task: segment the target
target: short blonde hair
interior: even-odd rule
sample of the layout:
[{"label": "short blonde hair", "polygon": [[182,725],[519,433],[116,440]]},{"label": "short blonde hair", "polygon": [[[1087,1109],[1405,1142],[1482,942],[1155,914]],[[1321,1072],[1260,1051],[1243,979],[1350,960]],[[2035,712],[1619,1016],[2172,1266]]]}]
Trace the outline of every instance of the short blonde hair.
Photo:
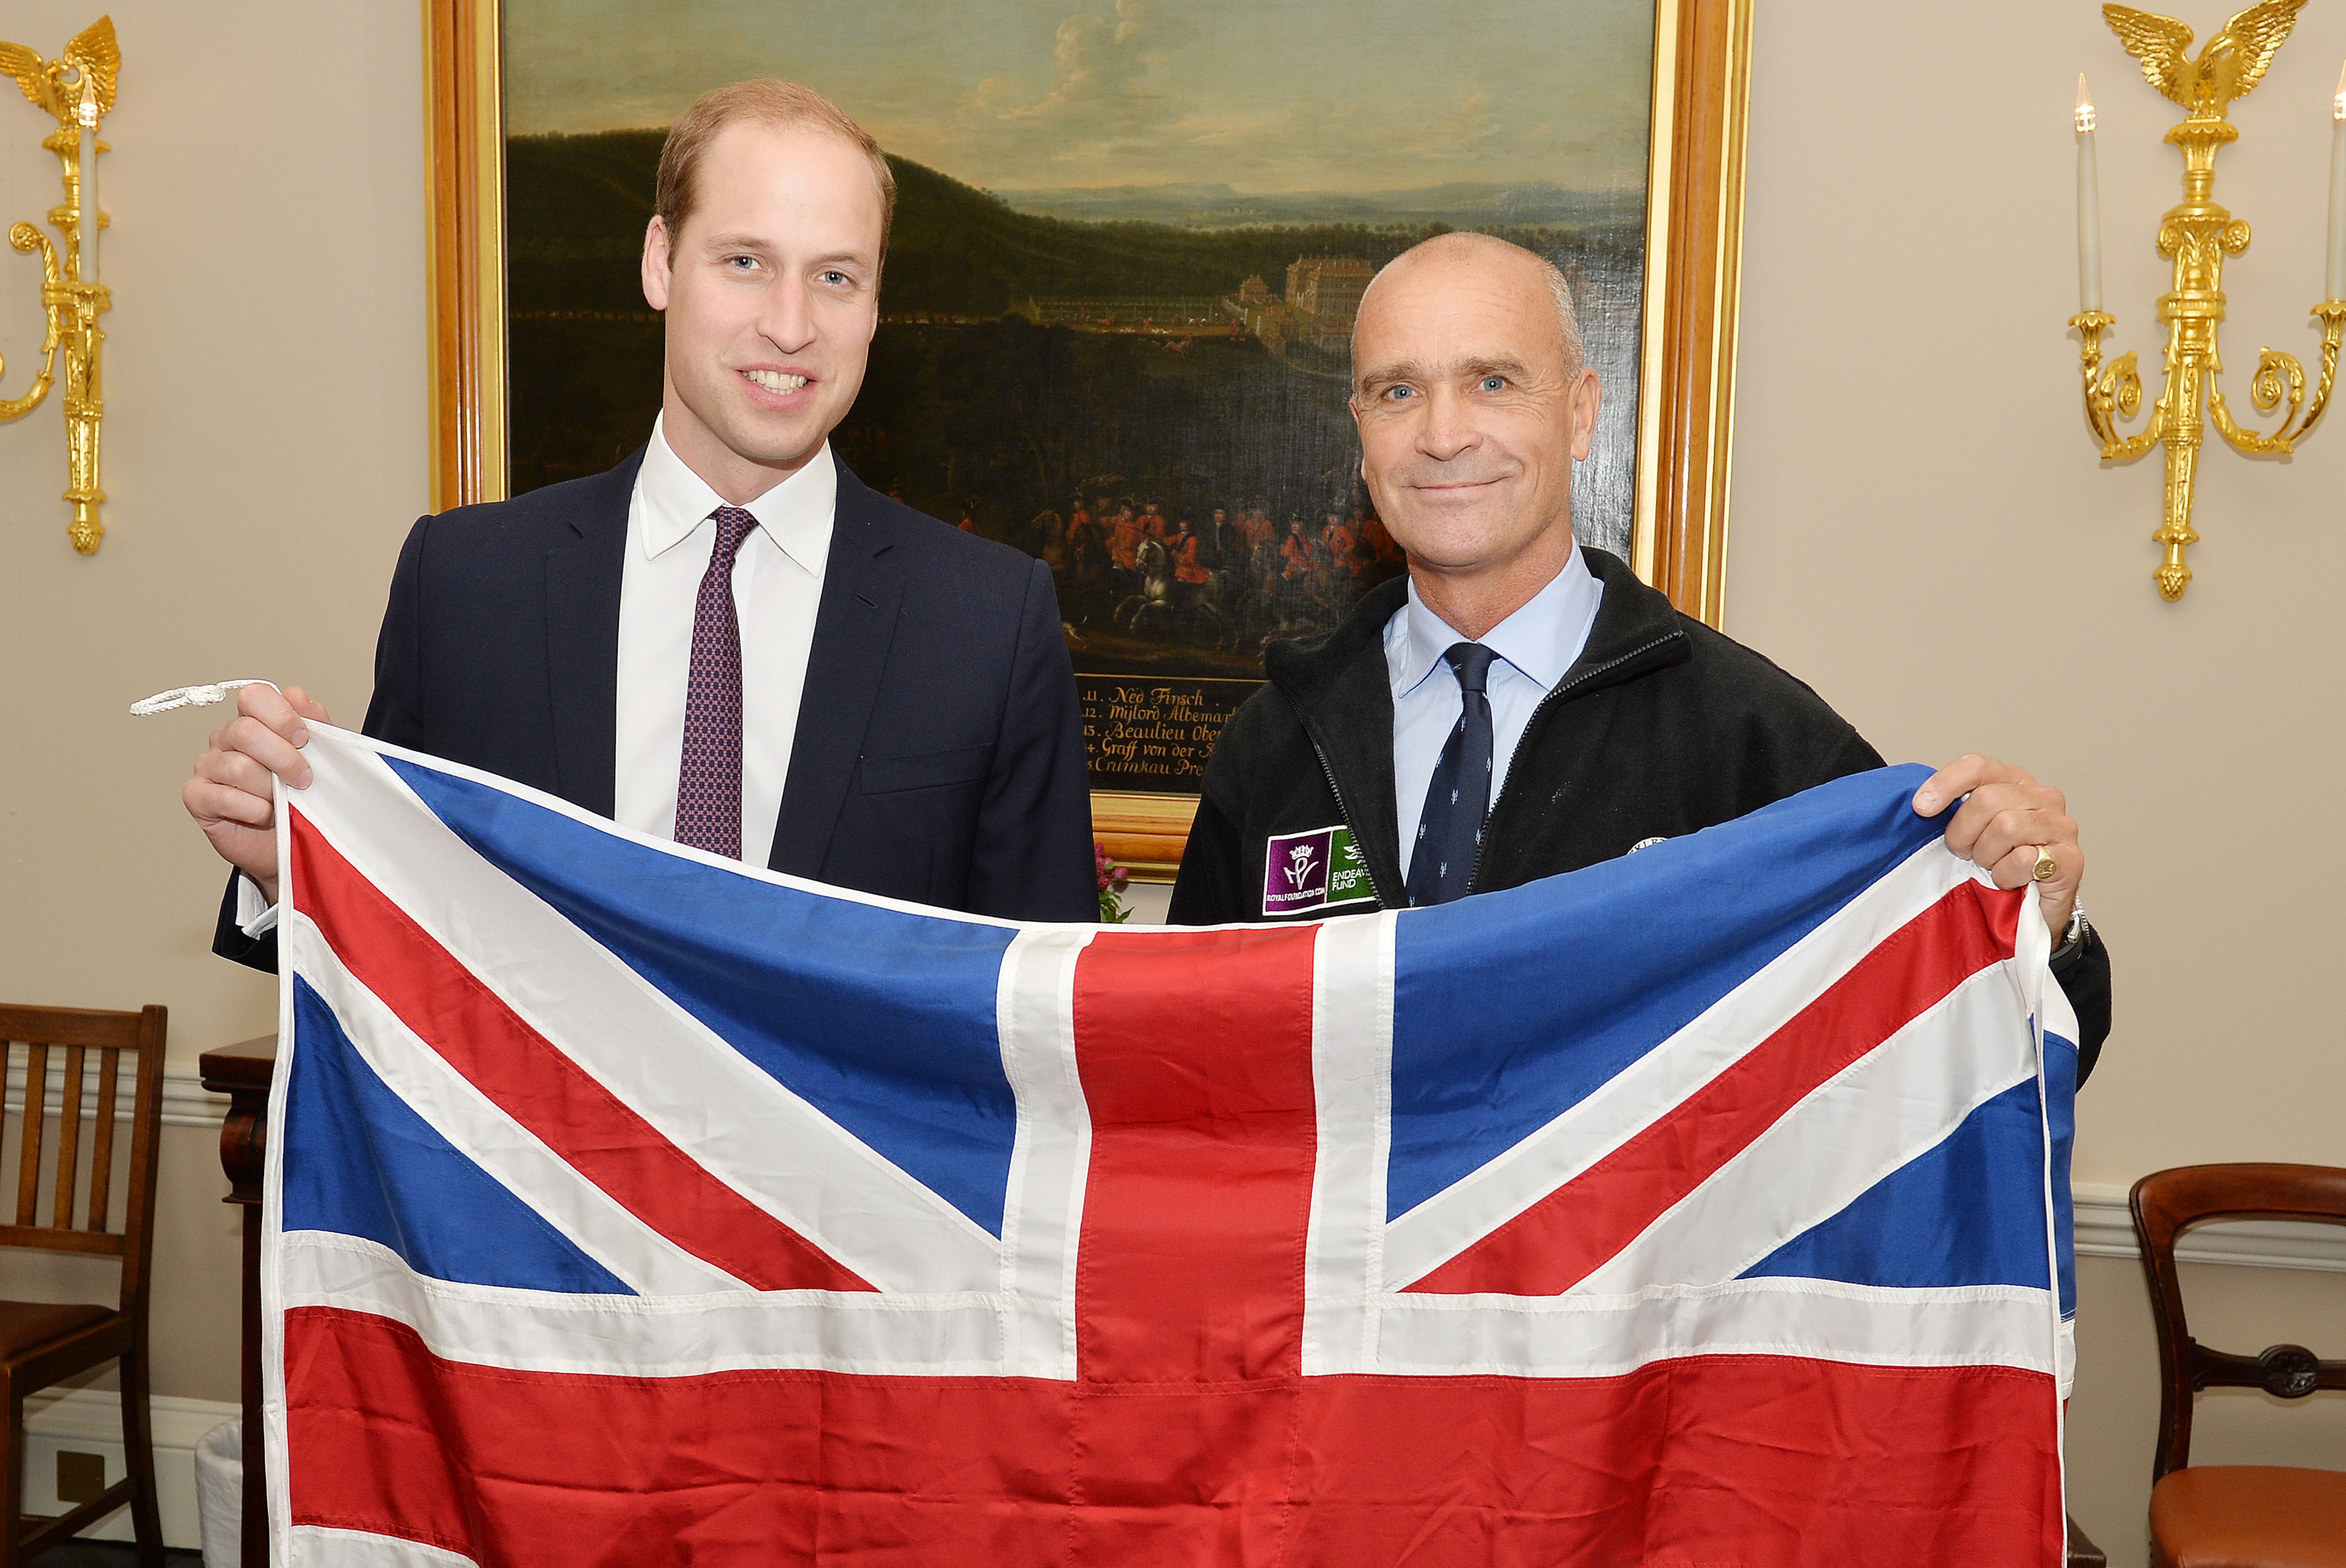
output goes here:
[{"label": "short blonde hair", "polygon": [[746,80],[713,89],[699,97],[669,128],[658,164],[655,208],[673,243],[695,207],[698,166],[708,147],[729,124],[745,120],[777,128],[811,127],[834,133],[862,150],[871,163],[882,206],[881,253],[884,257],[896,200],[896,181],[879,144],[826,96],[805,85],[770,77]]}]

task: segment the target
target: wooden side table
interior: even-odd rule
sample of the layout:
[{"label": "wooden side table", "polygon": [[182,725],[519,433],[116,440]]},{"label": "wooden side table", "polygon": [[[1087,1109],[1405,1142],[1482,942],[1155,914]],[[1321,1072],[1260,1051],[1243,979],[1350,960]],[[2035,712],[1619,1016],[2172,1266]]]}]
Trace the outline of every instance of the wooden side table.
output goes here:
[{"label": "wooden side table", "polygon": [[261,1196],[265,1156],[267,1108],[276,1062],[278,1039],[272,1033],[201,1054],[199,1064],[203,1088],[230,1095],[230,1105],[223,1123],[219,1154],[231,1190],[224,1201],[242,1207],[241,1395],[244,1451],[240,1556],[241,1568],[266,1568],[270,1556],[262,1420],[260,1258],[262,1233]]}]

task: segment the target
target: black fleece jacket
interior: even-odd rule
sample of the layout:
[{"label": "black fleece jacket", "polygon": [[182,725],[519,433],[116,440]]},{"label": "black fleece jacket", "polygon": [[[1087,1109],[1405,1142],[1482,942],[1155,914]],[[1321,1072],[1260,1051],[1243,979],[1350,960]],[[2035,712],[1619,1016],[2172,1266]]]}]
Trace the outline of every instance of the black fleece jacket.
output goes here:
[{"label": "black fleece jacket", "polygon": [[[1681,614],[1614,556],[1589,549],[1584,556],[1605,591],[1583,654],[1533,713],[1492,809],[1470,891],[1497,891],[1617,857],[1652,838],[1673,838],[1734,819],[1822,782],[1884,765],[1879,753],[1806,686],[1747,647]],[[1340,626],[1312,640],[1273,644],[1265,657],[1269,681],[1233,715],[1214,749],[1171,902],[1170,920],[1184,925],[1262,921],[1267,840],[1338,824],[1349,827],[1380,909],[1403,904],[1393,781],[1392,708],[1382,631],[1407,596],[1403,578],[1372,590]],[[2110,964],[2098,933],[2056,953],[2052,968],[2078,1016],[2081,1084],[2110,1029]]]}]

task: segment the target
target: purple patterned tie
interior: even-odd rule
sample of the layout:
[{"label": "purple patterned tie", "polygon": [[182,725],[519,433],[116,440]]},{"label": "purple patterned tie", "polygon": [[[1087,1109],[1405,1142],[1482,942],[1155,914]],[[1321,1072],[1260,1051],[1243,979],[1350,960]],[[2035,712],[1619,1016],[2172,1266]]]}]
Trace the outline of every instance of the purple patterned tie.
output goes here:
[{"label": "purple patterned tie", "polygon": [[709,514],[718,526],[715,545],[698,593],[687,694],[674,841],[738,860],[741,854],[742,767],[742,674],[738,616],[730,581],[735,555],[757,523],[750,511],[722,505]]}]

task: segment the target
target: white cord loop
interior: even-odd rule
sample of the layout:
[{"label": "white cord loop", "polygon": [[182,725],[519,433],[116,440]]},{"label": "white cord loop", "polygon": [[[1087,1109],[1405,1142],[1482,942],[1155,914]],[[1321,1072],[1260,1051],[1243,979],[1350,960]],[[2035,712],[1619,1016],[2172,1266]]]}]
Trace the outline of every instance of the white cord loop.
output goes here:
[{"label": "white cord loop", "polygon": [[225,681],[209,685],[193,685],[168,690],[132,703],[128,709],[131,716],[143,717],[168,712],[183,708],[210,706],[226,700],[242,687],[255,684],[267,685],[278,690],[274,682],[255,678]]}]

